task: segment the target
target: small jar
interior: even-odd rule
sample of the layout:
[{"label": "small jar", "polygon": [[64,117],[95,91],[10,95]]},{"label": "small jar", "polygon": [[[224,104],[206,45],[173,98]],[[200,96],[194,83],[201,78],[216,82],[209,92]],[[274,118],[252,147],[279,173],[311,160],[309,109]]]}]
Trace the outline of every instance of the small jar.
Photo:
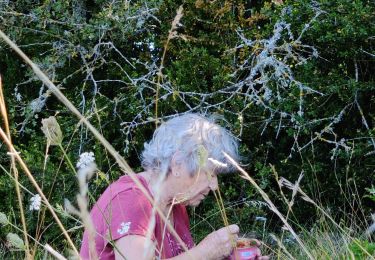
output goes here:
[{"label": "small jar", "polygon": [[229,260],[256,260],[259,256],[259,251],[258,247],[247,247],[243,248],[235,248],[230,256]]}]

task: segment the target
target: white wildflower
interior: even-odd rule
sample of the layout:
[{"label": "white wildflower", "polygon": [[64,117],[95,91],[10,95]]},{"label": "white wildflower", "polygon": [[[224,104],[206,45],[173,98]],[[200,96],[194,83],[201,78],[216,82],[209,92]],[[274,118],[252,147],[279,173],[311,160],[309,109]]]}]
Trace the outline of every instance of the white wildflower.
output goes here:
[{"label": "white wildflower", "polygon": [[37,194],[30,198],[31,205],[30,203],[29,210],[31,211],[36,210],[36,211],[40,210],[41,204],[41,198],[39,194]]},{"label": "white wildflower", "polygon": [[76,165],[77,168],[79,169],[83,169],[90,165],[91,163],[95,162],[94,152],[85,152],[81,154],[79,160]]},{"label": "white wildflower", "polygon": [[6,237],[7,240],[12,247],[19,249],[24,249],[24,242],[17,234],[13,233],[8,233]]},{"label": "white wildflower", "polygon": [[129,228],[130,228],[131,222],[127,222],[125,223],[123,222],[122,221],[121,226],[117,231],[120,235],[122,235],[128,232]]}]

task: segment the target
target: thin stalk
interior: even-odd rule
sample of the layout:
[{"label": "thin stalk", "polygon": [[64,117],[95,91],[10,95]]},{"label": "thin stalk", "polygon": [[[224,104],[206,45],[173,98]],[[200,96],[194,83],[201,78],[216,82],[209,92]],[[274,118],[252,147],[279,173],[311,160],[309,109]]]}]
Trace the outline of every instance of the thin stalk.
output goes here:
[{"label": "thin stalk", "polygon": [[[11,158],[11,167],[12,171],[14,174],[15,185],[18,202],[20,211],[22,225],[23,227],[23,233],[25,244],[25,255],[26,259],[32,259],[30,252],[29,242],[28,240],[27,233],[27,229],[24,212],[21,193],[19,186],[19,182],[18,177],[19,176],[14,157],[12,155]],[[0,74],[0,106],[1,114],[3,118],[6,134],[10,142],[11,143],[12,143],[11,138],[8,117],[7,112],[6,105],[2,89],[2,79]]]},{"label": "thin stalk", "polygon": [[[57,259],[62,260],[68,260],[64,257],[50,246],[51,245],[46,244],[46,245],[41,244],[39,241],[34,238],[29,234],[27,234],[28,237],[36,243],[34,244],[36,244],[42,247],[49,252],[54,255]],[[12,223],[10,222],[8,222],[8,224],[18,231],[23,232],[22,229],[21,229]],[[32,259],[34,259],[33,257]]]},{"label": "thin stalk", "polygon": [[74,166],[73,165],[71,161],[67,155],[63,147],[62,148],[62,144],[60,144],[58,145],[64,156],[67,161],[67,162],[69,166],[73,171],[75,175],[76,177],[77,175],[77,173]]},{"label": "thin stalk", "polygon": [[183,9],[182,4],[177,11],[177,13],[172,23],[172,25],[168,35],[167,40],[163,47],[163,52],[161,60],[161,63],[158,69],[157,76],[157,85],[155,97],[155,127],[157,127],[159,122],[158,117],[158,104],[160,88],[161,84],[160,84],[162,76],[162,71],[164,64],[164,62],[170,40],[176,37],[176,30],[180,20],[182,16]]},{"label": "thin stalk", "polygon": [[[227,227],[229,226],[229,222],[227,217],[224,204],[222,199],[220,190],[218,185],[218,188],[215,192],[214,190],[214,195],[217,203],[219,207],[220,212],[224,223],[224,226]],[[234,248],[237,244],[233,236],[229,237]]]},{"label": "thin stalk", "polygon": [[223,201],[220,190],[219,186],[217,190],[217,191],[219,199],[220,204],[223,211],[224,221],[225,225],[227,225],[228,227],[229,223],[225,209]]},{"label": "thin stalk", "polygon": [[[47,196],[48,200],[50,199],[53,191],[56,180],[62,165],[63,164],[64,158],[61,158],[59,165],[56,171],[49,191]],[[40,220],[38,224],[36,234],[36,238],[39,239],[41,238],[40,229],[44,222],[46,209],[44,206],[41,211],[41,215]],[[77,126],[74,131],[70,140],[67,146],[68,147],[69,147],[74,135],[77,131],[80,124],[77,124]],[[47,140],[46,151],[46,158],[48,155],[49,144]],[[45,165],[47,162],[47,157],[45,160]]]},{"label": "thin stalk", "polygon": [[22,158],[21,158],[8,138],[2,128],[0,128],[0,135],[1,137],[8,146],[11,154],[15,157],[31,182],[36,189],[39,194],[42,198],[58,225],[62,231],[68,242],[71,247],[76,255],[79,257],[79,253],[70,237],[53,208],[46,197],[36,181],[25,163]]},{"label": "thin stalk", "polygon": [[308,257],[309,259],[313,260],[315,259],[308,250],[302,241],[292,228],[284,217],[276,207],[273,203],[268,196],[259,186],[249,175],[245,170],[240,167],[236,161],[226,153],[222,152],[229,161],[232,164],[242,173],[241,177],[249,181],[258,191],[269,206],[270,209],[278,216],[285,226],[291,233],[301,247]]},{"label": "thin stalk", "polygon": [[220,200],[221,200],[221,196],[220,198],[218,191],[214,191],[214,195],[218,206],[219,208],[220,213],[224,224],[226,226],[230,225],[229,224],[226,214],[225,209]]},{"label": "thin stalk", "polygon": [[339,225],[329,214],[324,211],[324,209],[317,204],[305,193],[302,189],[298,188],[298,192],[302,195],[302,199],[312,204],[329,219],[338,229],[349,237],[369,258],[370,256],[370,259],[375,259],[375,257],[370,254],[356,239],[351,237],[350,234]]}]

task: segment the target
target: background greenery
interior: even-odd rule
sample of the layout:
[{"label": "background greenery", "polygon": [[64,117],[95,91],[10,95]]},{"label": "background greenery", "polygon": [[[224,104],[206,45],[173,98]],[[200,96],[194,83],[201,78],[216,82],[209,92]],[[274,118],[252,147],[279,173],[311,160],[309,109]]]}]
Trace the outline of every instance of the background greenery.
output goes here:
[{"label": "background greenery", "polygon": [[[370,216],[374,209],[375,120],[375,1],[322,0],[314,1],[221,1],[170,1],[44,0],[19,0],[15,1],[0,1],[0,28],[25,51],[28,56],[40,66],[71,101],[112,144],[135,170],[140,170],[139,155],[145,141],[149,140],[155,127],[155,118],[166,119],[172,115],[188,111],[222,115],[226,120],[220,121],[240,139],[244,167],[256,180],[283,214],[288,211],[271,165],[275,167],[277,174],[293,182],[304,172],[301,188],[364,244],[371,246],[371,237],[363,238],[361,234],[371,223]],[[45,170],[46,141],[41,130],[41,119],[55,114],[64,133],[63,145],[73,163],[82,152],[93,151],[101,173],[90,182],[90,191],[96,199],[109,183],[122,174],[114,161],[83,126],[78,126],[78,120],[57,100],[8,46],[0,41],[0,67],[15,145],[54,205],[62,208],[64,197],[74,201],[78,191],[76,179],[59,149],[50,147]],[[282,225],[250,184],[235,174],[220,177],[220,185],[230,222],[240,224],[241,232],[257,236],[272,246],[276,246],[269,234],[281,234]],[[214,229],[223,225],[214,197],[209,197],[202,205],[191,211],[192,232],[197,242]],[[289,219],[299,233],[307,237],[314,231],[323,229],[324,218],[318,210],[297,196]],[[45,231],[39,239],[66,254],[67,245],[48,212],[42,222],[40,213],[26,210],[27,227],[33,237],[38,226]],[[1,212],[5,213],[13,223],[21,227],[13,180],[1,169],[0,180]],[[0,236],[5,258],[18,254],[8,248],[4,236],[14,228],[7,226],[1,229]],[[182,17],[174,31],[175,36],[166,44],[179,5],[184,8]],[[9,170],[6,146],[1,145],[0,165]],[[62,215],[67,228],[79,227],[79,222]],[[71,234],[76,244],[80,244],[82,229],[75,229]],[[34,189],[23,175],[19,181],[33,193]],[[32,194],[23,192],[26,206]],[[353,246],[352,250],[360,258],[361,251]],[[290,190],[282,190],[290,198]],[[156,99],[158,104],[158,115],[155,110]]]}]

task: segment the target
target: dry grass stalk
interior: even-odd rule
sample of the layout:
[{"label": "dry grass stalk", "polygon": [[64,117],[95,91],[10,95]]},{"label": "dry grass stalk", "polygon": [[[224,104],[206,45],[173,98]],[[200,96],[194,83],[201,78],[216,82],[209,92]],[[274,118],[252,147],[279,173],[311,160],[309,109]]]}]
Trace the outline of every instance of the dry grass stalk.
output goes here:
[{"label": "dry grass stalk", "polygon": [[83,168],[78,171],[78,176],[80,193],[77,196],[77,201],[79,208],[80,213],[80,217],[82,220],[86,230],[88,230],[90,259],[96,260],[98,257],[96,253],[95,240],[96,231],[90,215],[88,210],[87,195],[88,191],[87,182],[93,175],[96,172],[97,168],[96,164],[93,162],[87,166]]},{"label": "dry grass stalk", "polygon": [[[11,156],[11,168],[14,175],[15,185],[17,197],[19,205],[20,213],[21,217],[21,221],[23,228],[23,233],[25,244],[25,255],[26,259],[32,259],[32,257],[30,251],[29,243],[27,235],[27,229],[24,212],[21,194],[18,178],[19,174],[16,166],[14,156]],[[8,118],[5,100],[3,93],[2,82],[1,74],[0,76],[0,107],[1,113],[3,120],[4,125],[6,134],[10,142],[11,143],[12,143],[11,138]],[[10,150],[10,148],[8,145],[8,149]]]},{"label": "dry grass stalk", "polygon": [[[275,235],[271,234],[270,236],[276,241],[279,247],[280,248],[281,248],[288,257],[288,259],[292,260],[297,259],[291,255],[291,254],[285,247],[281,240],[276,237]],[[277,254],[278,260],[280,256],[280,253]]]},{"label": "dry grass stalk", "polygon": [[[28,237],[35,242],[35,244],[40,246],[42,247],[54,255],[57,259],[66,260],[62,255],[55,250],[49,245],[47,245],[49,244],[43,245],[37,240],[33,237],[31,235],[27,234]],[[4,213],[0,212],[0,225],[9,225],[11,226],[18,231],[23,232],[20,228],[10,222],[7,217]],[[20,184],[21,187],[26,190],[27,189]],[[7,172],[7,174],[11,177],[10,173]],[[24,241],[20,241],[21,246],[23,242]],[[6,171],[3,167],[2,169],[5,171]],[[34,259],[34,256],[32,256],[32,259]]]},{"label": "dry grass stalk", "polygon": [[357,240],[351,237],[349,233],[338,224],[326,211],[313,200],[299,187],[296,188],[291,182],[284,178],[280,178],[280,184],[292,190],[296,189],[302,196],[302,199],[310,203],[326,216],[339,230],[349,238],[371,259],[375,259],[375,257],[370,254]]},{"label": "dry grass stalk", "polygon": [[229,224],[226,214],[224,204],[223,204],[219,189],[218,187],[218,190],[213,192],[217,203],[219,208],[220,213],[223,220],[225,226],[228,226]]},{"label": "dry grass stalk", "polygon": [[48,244],[45,244],[44,247],[46,251],[47,251],[57,259],[60,260],[67,260],[67,259],[55,250]]},{"label": "dry grass stalk", "polygon": [[[274,166],[275,165],[270,165],[271,167],[271,169],[274,174],[277,181],[279,187],[280,193],[284,201],[288,207],[288,209],[285,218],[288,222],[289,218],[289,216],[292,211],[292,208],[294,204],[295,197],[297,193],[297,189],[303,177],[303,171],[300,175],[297,181],[294,186],[292,196],[290,200],[288,200],[284,193],[282,189],[282,184],[279,180],[281,179],[278,176],[278,174]],[[284,235],[285,231],[286,230],[282,229],[282,233],[281,240],[283,240]],[[278,252],[279,252],[277,255],[279,256],[280,252],[280,250],[283,249],[283,248],[279,246]]]},{"label": "dry grass stalk", "polygon": [[50,211],[55,220],[62,231],[68,242],[71,247],[76,255],[79,256],[78,250],[76,248],[74,244],[66,230],[62,224],[59,218],[56,214],[53,208],[46,197],[26,165],[22,158],[20,157],[19,152],[17,152],[12,144],[6,135],[2,128],[0,128],[0,135],[1,137],[8,146],[10,151],[10,154],[15,157],[15,158],[19,163],[21,167],[24,171],[31,182],[36,189],[38,193],[42,198],[44,202]]},{"label": "dry grass stalk", "polygon": [[183,15],[183,9],[182,4],[177,11],[177,13],[174,19],[165,44],[164,45],[163,52],[160,65],[157,74],[157,87],[155,97],[155,126],[157,127],[159,122],[158,117],[158,103],[162,73],[165,58],[166,54],[169,44],[170,40],[171,40],[178,37],[177,31],[176,31],[181,19]]},{"label": "dry grass stalk", "polygon": [[308,257],[309,259],[314,260],[314,258],[308,250],[302,241],[292,228],[284,217],[276,207],[273,203],[268,196],[259,186],[249,175],[245,170],[240,167],[236,161],[227,154],[227,153],[223,152],[226,158],[242,173],[241,177],[249,181],[257,190],[261,195],[263,198],[267,203],[270,209],[278,216],[285,226],[293,236],[301,247]]},{"label": "dry grass stalk", "polygon": [[[168,229],[171,233],[177,240],[185,251],[188,251],[188,249],[183,241],[177,233],[171,224],[170,224],[160,208],[156,206],[155,202],[152,198],[148,193],[127,163],[124,159],[113,147],[99,132],[78,110],[65,96],[45,74],[40,69],[34,62],[30,60],[26,54],[11,40],[0,29],[0,37],[30,66],[36,75],[51,91],[73,114],[77,116],[81,123],[84,123],[94,136],[96,138],[97,138],[108,151],[116,161],[122,170],[128,174],[133,181],[145,196],[156,209],[156,210],[162,219],[166,224]],[[23,163],[25,168],[27,169],[27,166]],[[73,246],[73,243],[68,243]],[[31,177],[32,177],[31,173],[29,172]],[[22,161],[20,157],[18,158]],[[34,179],[35,184],[37,184]],[[50,205],[47,200],[48,205]]]}]

